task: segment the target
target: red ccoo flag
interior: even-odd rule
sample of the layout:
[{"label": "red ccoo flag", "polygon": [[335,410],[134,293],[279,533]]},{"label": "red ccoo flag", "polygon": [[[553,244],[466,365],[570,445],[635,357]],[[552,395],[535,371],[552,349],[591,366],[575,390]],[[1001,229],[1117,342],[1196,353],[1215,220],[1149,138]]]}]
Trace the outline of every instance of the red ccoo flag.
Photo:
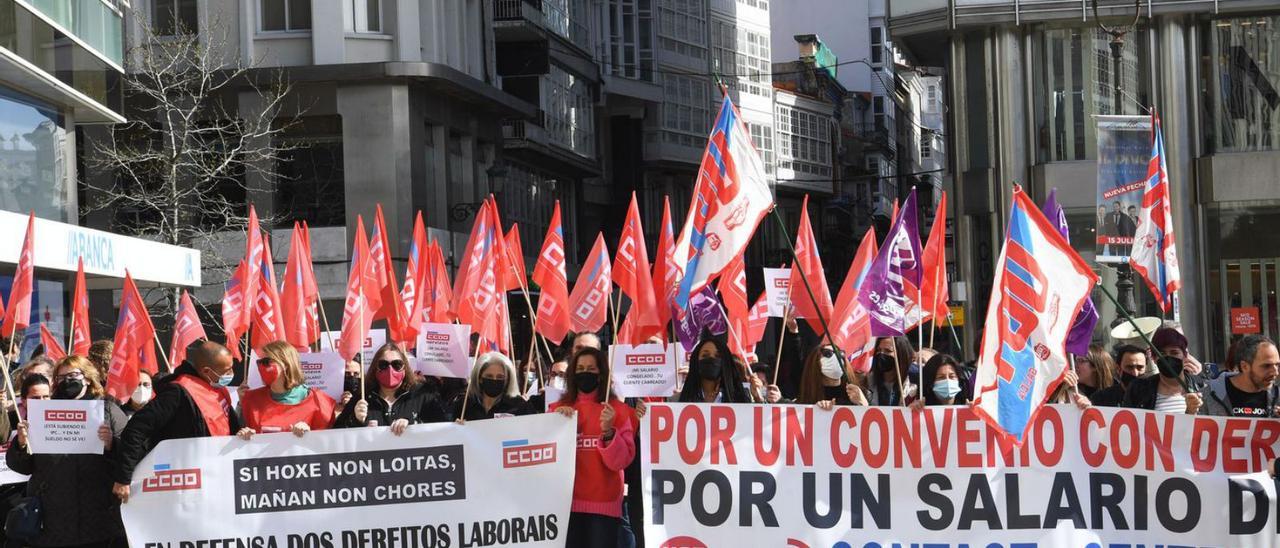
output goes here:
[{"label": "red ccoo flag", "polygon": [[949,298],[947,283],[945,244],[945,233],[947,200],[945,190],[941,196],[940,202],[925,246],[922,253],[923,273],[920,290],[921,296],[919,305],[921,308],[920,321],[931,318],[946,318],[949,313],[947,305]]},{"label": "red ccoo flag", "polygon": [[513,224],[511,228],[506,234],[504,242],[506,261],[503,269],[504,287],[509,290],[527,287],[527,278],[524,257],[518,224]]},{"label": "red ccoo flag", "polygon": [[374,319],[386,319],[390,337],[394,342],[401,343],[416,337],[416,333],[406,333],[400,305],[399,286],[394,273],[386,227],[381,205],[377,204],[375,214],[375,226],[370,242],[370,251],[369,276],[376,290],[369,297],[371,309],[375,310]]},{"label": "red ccoo flag", "polygon": [[571,329],[563,236],[560,205],[557,200],[552,217],[532,276],[533,282],[539,286],[540,291],[535,328],[538,333],[553,343],[558,344],[563,341]]},{"label": "red ccoo flag", "polygon": [[44,349],[44,355],[55,362],[59,361],[66,357],[66,353],[58,339],[50,332],[45,324],[41,322],[40,327],[40,339]]},{"label": "red ccoo flag", "polygon": [[866,372],[870,366],[871,351],[874,347],[875,339],[871,334],[870,318],[867,311],[858,298],[862,283],[878,252],[874,228],[868,229],[857,251],[841,289],[837,296],[831,326],[831,338],[845,353],[854,370],[860,372]]},{"label": "red ccoo flag", "polygon": [[318,286],[311,257],[313,257],[308,222],[302,221],[302,242],[305,248],[303,255],[307,260],[303,262],[304,300],[307,304],[309,316],[308,320],[309,340],[314,341],[320,339],[320,318],[318,309],[320,298]]},{"label": "red ccoo flag", "polygon": [[155,354],[155,332],[146,307],[130,274],[127,270],[120,304],[113,351],[109,369],[107,386],[108,394],[120,401],[127,401],[137,386],[140,370],[154,373],[158,369]]},{"label": "red ccoo flag", "polygon": [[430,252],[428,256],[429,262],[426,286],[429,293],[425,306],[427,319],[433,323],[447,323],[453,320],[454,316],[451,303],[452,293],[452,285],[448,275],[447,266],[442,250],[437,241],[433,239],[429,242]]},{"label": "red ccoo flag", "polygon": [[193,343],[207,337],[200,319],[187,291],[183,290],[177,311],[176,310],[169,356],[173,363],[180,363],[185,360],[187,348]]},{"label": "red ccoo flag", "polygon": [[656,301],[648,258],[648,254],[638,208],[638,202],[634,191],[617,247],[612,274],[613,282],[617,284],[623,293],[631,299],[632,305],[628,317],[631,332],[628,333],[629,344],[638,344],[663,331],[663,326]]},{"label": "red ccoo flag", "polygon": [[25,330],[30,323],[32,296],[34,281],[34,211],[29,216],[26,232],[16,272],[14,276],[9,298],[9,305],[5,311],[2,325],[0,325],[0,334],[6,337],[13,338],[17,330]]},{"label": "red ccoo flag", "polygon": [[796,263],[792,268],[790,277],[791,299],[796,311],[797,317],[804,317],[819,338],[824,335],[823,320],[831,322],[833,308],[824,270],[811,226],[807,209],[808,195],[803,199],[798,231],[796,235],[795,250]]},{"label": "red ccoo flag", "polygon": [[308,299],[308,286],[316,287],[313,273],[309,267],[311,261],[305,235],[299,223],[295,222],[291,238],[290,251],[283,274],[279,313],[284,333],[284,339],[297,348],[307,348],[314,342],[312,326],[313,325],[311,309],[312,303]]},{"label": "red ccoo flag", "polygon": [[659,321],[663,329],[662,336],[665,341],[666,335],[666,327],[671,320],[671,309],[674,303],[679,281],[679,268],[675,260],[674,242],[675,238],[672,223],[669,198],[664,196],[663,212],[652,275],[655,297],[658,309]]},{"label": "red ccoo flag", "polygon": [[251,337],[254,349],[259,350],[268,343],[285,339],[284,327],[282,321],[280,299],[274,274],[273,261],[269,244],[264,241],[263,246],[262,264],[258,270],[259,282],[253,307]]},{"label": "red ccoo flag", "polygon": [[502,295],[498,258],[503,251],[502,238],[492,203],[487,199],[478,214],[454,283],[453,306],[458,319],[461,323],[470,325],[472,333],[478,333],[487,342],[500,342],[505,336],[499,337],[499,322],[494,321],[500,310],[499,301]]},{"label": "red ccoo flag", "polygon": [[83,258],[79,258],[75,288],[72,301],[73,311],[71,353],[75,355],[87,356],[91,343],[91,336],[89,320],[89,305],[83,265]]},{"label": "red ccoo flag", "polygon": [[409,350],[416,346],[417,335],[421,330],[424,319],[424,310],[427,306],[430,293],[427,289],[431,250],[427,242],[426,231],[420,210],[416,216],[406,269],[404,285],[400,293],[401,312],[405,329],[414,336],[406,340]]},{"label": "red ccoo flag", "polygon": [[592,249],[581,269],[569,298],[570,306],[570,319],[574,332],[597,332],[604,324],[607,318],[607,310],[610,297],[612,273],[603,234],[598,234]]},{"label": "red ccoo flag", "polygon": [[366,273],[369,269],[370,254],[362,217],[358,215],[349,273],[343,318],[338,349],[344,360],[350,360],[361,351],[373,320],[373,314],[367,293],[376,292],[378,288],[367,285]]},{"label": "red ccoo flag", "polygon": [[744,347],[748,353],[754,353],[756,346],[763,337],[769,318],[769,308],[768,295],[767,291],[763,291],[748,313],[745,333],[742,337]]},{"label": "red ccoo flag", "polygon": [[244,291],[247,275],[247,265],[242,259],[224,286],[224,295],[221,302],[221,313],[223,320],[224,333],[228,348],[233,358],[240,359],[239,339],[242,334],[248,331],[248,320],[249,316],[244,298]]},{"label": "red ccoo flag", "polygon": [[[261,281],[261,270],[266,253],[266,249],[255,208],[250,204],[246,240],[246,249],[244,257],[246,268],[245,276],[242,280],[242,293],[245,306],[243,310],[244,317],[239,321],[244,328],[244,332],[249,330],[256,307]],[[271,261],[268,255],[265,260]]]}]

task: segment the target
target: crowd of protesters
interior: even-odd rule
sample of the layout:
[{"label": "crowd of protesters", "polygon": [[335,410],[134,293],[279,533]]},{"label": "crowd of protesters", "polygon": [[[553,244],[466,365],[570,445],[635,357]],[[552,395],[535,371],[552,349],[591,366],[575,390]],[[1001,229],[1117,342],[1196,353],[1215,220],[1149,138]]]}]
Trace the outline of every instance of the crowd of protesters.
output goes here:
[{"label": "crowd of protesters", "polygon": [[[13,471],[31,476],[27,483],[0,487],[0,504],[12,508],[5,523],[9,546],[66,547],[126,546],[119,505],[128,501],[136,466],[161,440],[236,435],[250,442],[257,433],[289,432],[300,437],[318,429],[388,427],[389,435],[402,435],[411,424],[474,421],[547,412],[558,413],[576,421],[579,438],[571,514],[565,535],[567,546],[643,546],[637,449],[646,400],[622,400],[610,393],[608,353],[598,335],[586,333],[572,337],[564,354],[549,364],[517,364],[500,352],[479,353],[468,379],[439,379],[415,373],[408,352],[393,343],[377,348],[368,365],[347,362],[343,395],[338,402],[305,382],[297,349],[282,341],[262,346],[256,364],[263,386],[249,391],[240,386],[238,405],[233,403],[234,381],[245,377],[223,345],[203,340],[187,350],[187,359],[168,374],[143,374],[128,401],[113,401],[104,392],[111,343],[96,342],[88,357],[70,356],[57,362],[38,355],[12,372],[18,400],[0,415],[0,434],[11,440],[5,459]],[[794,321],[787,323],[780,356],[748,364],[733,354],[722,337],[703,336],[678,371],[678,387],[669,402],[801,404],[828,410],[840,405],[910,406],[966,405],[974,398],[974,365],[928,348],[916,349],[903,337],[877,339],[865,373],[857,370],[839,350],[821,341],[805,341]],[[1280,353],[1272,340],[1254,335],[1238,340],[1220,374],[1190,355],[1185,335],[1166,325],[1152,334],[1153,351],[1123,343],[1109,350],[1096,344],[1077,357],[1049,401],[1080,406],[1110,406],[1225,417],[1280,418],[1276,378],[1280,370]],[[106,449],[102,455],[30,454],[24,402],[49,399],[105,399],[105,424],[97,431]],[[38,523],[32,529],[29,516],[33,499],[39,507]]]}]

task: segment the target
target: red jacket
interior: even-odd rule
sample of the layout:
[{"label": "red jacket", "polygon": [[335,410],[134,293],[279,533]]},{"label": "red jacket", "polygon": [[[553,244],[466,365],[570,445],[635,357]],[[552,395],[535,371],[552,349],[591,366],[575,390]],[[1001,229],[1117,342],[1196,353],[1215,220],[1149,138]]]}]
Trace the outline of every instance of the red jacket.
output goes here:
[{"label": "red jacket", "polygon": [[246,392],[240,402],[244,425],[259,433],[288,432],[297,422],[306,422],[312,430],[321,430],[329,428],[333,424],[335,403],[331,396],[312,388],[306,398],[296,405],[285,405],[272,399],[269,387],[262,387]]},{"label": "red jacket", "polygon": [[[575,481],[571,511],[603,515],[613,517],[621,517],[621,505],[624,493],[624,470],[636,455],[633,410],[615,397],[608,403],[615,409],[614,436],[607,444],[601,439],[600,415],[604,405],[596,401],[595,394],[579,394],[573,407],[577,412],[577,449]],[[551,407],[552,411],[564,404],[554,403]]]}]

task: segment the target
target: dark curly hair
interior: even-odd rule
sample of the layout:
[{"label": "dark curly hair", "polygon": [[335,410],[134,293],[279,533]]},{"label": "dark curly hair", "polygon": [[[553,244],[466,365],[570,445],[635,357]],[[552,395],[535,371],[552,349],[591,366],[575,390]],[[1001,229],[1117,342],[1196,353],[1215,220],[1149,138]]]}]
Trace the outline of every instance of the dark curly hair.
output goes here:
[{"label": "dark curly hair", "polygon": [[700,369],[697,365],[698,357],[702,349],[707,345],[712,345],[716,350],[718,358],[722,362],[720,382],[721,399],[723,403],[751,403],[752,399],[749,392],[743,385],[745,379],[743,370],[744,366],[732,354],[726,342],[716,337],[704,337],[694,348],[690,358],[692,362],[678,401],[692,403],[704,401],[701,388],[702,378]]}]

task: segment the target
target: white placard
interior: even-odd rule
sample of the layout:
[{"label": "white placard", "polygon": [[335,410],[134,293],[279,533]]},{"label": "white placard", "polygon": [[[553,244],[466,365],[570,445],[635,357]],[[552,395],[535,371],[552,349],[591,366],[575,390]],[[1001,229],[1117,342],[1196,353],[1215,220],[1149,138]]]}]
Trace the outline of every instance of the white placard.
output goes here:
[{"label": "white placard", "polygon": [[565,390],[548,385],[544,390],[544,403],[545,411],[550,411],[550,406],[560,400]]},{"label": "white placard", "polygon": [[417,342],[417,355],[414,361],[414,370],[428,376],[447,378],[467,378],[473,363],[473,358],[468,356],[470,343],[470,326],[466,324],[440,323],[423,323]]},{"label": "white placard", "polygon": [[0,446],[0,486],[5,485],[24,482],[28,481],[29,476],[13,471],[8,467],[5,453],[12,448],[12,441],[11,441]]},{"label": "white placard", "polygon": [[104,445],[98,434],[98,429],[104,423],[105,402],[101,400],[35,400],[26,401],[29,425],[28,436],[32,454],[104,454]]},{"label": "white placard", "polygon": [[790,297],[788,289],[791,272],[790,268],[763,268],[764,279],[768,302],[768,312],[770,317],[784,317],[785,311],[789,305]]},{"label": "white placard", "polygon": [[[304,375],[306,385],[311,388],[318,389],[331,397],[336,401],[340,401],[344,388],[345,362],[336,351],[324,350],[319,352],[300,353],[300,365]],[[257,359],[256,354],[251,354],[246,380],[250,389],[258,388],[264,386],[256,363]]]},{"label": "white placard", "polygon": [[[362,354],[362,365],[367,366],[372,360],[377,349],[386,343],[386,329],[382,328],[371,328],[366,338]],[[340,331],[329,331],[322,334],[320,338],[320,350],[332,350],[330,340],[337,345],[340,338]]]},{"label": "white placard", "polygon": [[667,397],[673,395],[676,384],[676,371],[680,357],[683,353],[676,344],[666,346],[655,343],[637,345],[614,344],[610,348],[611,355],[610,359],[613,390],[619,398],[638,397]]}]

